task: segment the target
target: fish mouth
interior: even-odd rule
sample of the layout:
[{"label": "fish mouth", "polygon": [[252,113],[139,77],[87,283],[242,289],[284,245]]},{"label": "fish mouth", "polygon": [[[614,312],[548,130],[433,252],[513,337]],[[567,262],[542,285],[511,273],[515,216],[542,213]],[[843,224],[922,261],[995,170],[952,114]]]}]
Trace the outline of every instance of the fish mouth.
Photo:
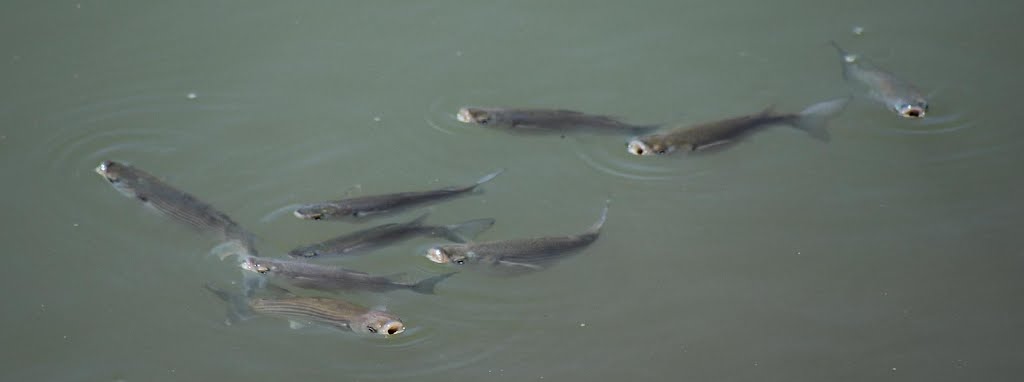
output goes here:
[{"label": "fish mouth", "polygon": [[100,175],[106,177],[108,176],[108,170],[110,165],[110,161],[102,161],[94,170],[95,172]]},{"label": "fish mouth", "polygon": [[400,322],[396,321],[389,321],[381,327],[380,331],[384,336],[388,336],[400,334],[400,333],[404,332],[405,328],[404,324]]},{"label": "fish mouth", "polygon": [[917,106],[907,106],[902,108],[898,111],[901,116],[907,118],[923,118],[927,112],[924,108]]},{"label": "fish mouth", "polygon": [[434,248],[430,248],[427,252],[425,256],[427,258],[431,261],[436,263],[443,264],[450,262],[448,258],[440,248]]},{"label": "fish mouth", "polygon": [[650,155],[653,153],[647,145],[643,142],[639,140],[631,140],[627,145],[627,150],[630,154],[641,156],[646,155]]},{"label": "fish mouth", "polygon": [[459,122],[468,123],[473,123],[473,117],[471,112],[468,108],[464,107],[460,108],[456,114],[456,118]]},{"label": "fish mouth", "polygon": [[296,210],[292,214],[298,218],[309,220],[322,220],[324,216],[324,213],[313,212],[305,213],[300,210]]}]

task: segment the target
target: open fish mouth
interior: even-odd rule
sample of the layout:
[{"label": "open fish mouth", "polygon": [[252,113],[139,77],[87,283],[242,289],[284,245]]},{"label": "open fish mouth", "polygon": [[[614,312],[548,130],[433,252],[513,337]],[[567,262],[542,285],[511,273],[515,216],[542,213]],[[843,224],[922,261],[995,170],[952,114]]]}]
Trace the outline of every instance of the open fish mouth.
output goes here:
[{"label": "open fish mouth", "polygon": [[899,112],[900,115],[906,118],[923,118],[927,112],[924,108],[917,106],[907,106],[900,109]]},{"label": "open fish mouth", "polygon": [[456,118],[459,122],[468,123],[473,123],[473,118],[472,114],[468,108],[460,108],[456,114]]},{"label": "open fish mouth", "polygon": [[652,155],[653,153],[647,145],[643,142],[639,140],[631,140],[627,145],[627,151],[632,154],[640,156],[647,155]]},{"label": "open fish mouth", "polygon": [[386,336],[396,335],[401,333],[405,331],[405,326],[401,322],[395,321],[390,321],[382,326],[380,332]]}]

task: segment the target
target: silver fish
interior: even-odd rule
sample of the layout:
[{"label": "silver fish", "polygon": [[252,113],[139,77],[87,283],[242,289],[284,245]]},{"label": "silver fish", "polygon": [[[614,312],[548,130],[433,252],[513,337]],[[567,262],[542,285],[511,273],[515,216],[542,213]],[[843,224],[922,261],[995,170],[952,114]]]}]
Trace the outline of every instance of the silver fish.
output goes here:
[{"label": "silver fish", "polygon": [[544,263],[558,258],[567,253],[587,246],[596,240],[606,219],[608,209],[606,205],[599,219],[585,232],[574,235],[528,238],[486,242],[479,242],[436,246],[427,250],[426,257],[436,263],[463,266],[477,265],[513,269],[517,268],[521,270],[542,269]]},{"label": "silver fish", "polygon": [[855,80],[865,85],[869,90],[870,97],[884,104],[899,115],[906,118],[923,118],[927,112],[929,105],[923,94],[913,85],[889,72],[845,51],[834,41],[829,42],[838,52],[843,70],[843,78],[849,80]]},{"label": "silver fish", "polygon": [[507,128],[517,131],[548,132],[582,129],[598,132],[629,134],[642,134],[658,127],[655,126],[645,126],[628,124],[612,117],[600,115],[591,115],[576,111],[559,109],[532,109],[464,107],[459,109],[456,115],[457,120],[464,123]]},{"label": "silver fish", "polygon": [[454,242],[466,242],[493,225],[495,221],[489,218],[472,220],[457,224],[442,226],[432,226],[422,225],[427,213],[414,220],[404,223],[389,223],[346,234],[323,242],[300,247],[290,251],[288,255],[295,258],[307,258],[361,254],[382,246],[419,236],[434,237],[441,237]]},{"label": "silver fish", "polygon": [[359,290],[375,292],[382,292],[403,289],[423,294],[434,294],[437,284],[451,276],[454,272],[424,279],[414,283],[397,282],[391,277],[377,276],[336,266],[321,265],[304,262],[257,257],[247,257],[240,265],[243,270],[249,271],[248,275],[259,277],[256,284],[261,284],[268,278],[301,288],[328,291],[351,290]]},{"label": "silver fish", "polygon": [[824,123],[839,113],[847,103],[849,99],[837,99],[811,105],[799,113],[776,113],[770,108],[759,113],[669,130],[669,131],[635,138],[627,143],[627,151],[635,155],[658,155],[671,153],[677,150],[686,151],[696,151],[733,142],[753,132],[772,125],[785,124],[801,129],[817,139],[827,141],[829,136]]},{"label": "silver fish", "polygon": [[344,300],[320,297],[304,297],[290,296],[260,298],[237,295],[206,285],[206,289],[228,303],[228,324],[251,318],[256,314],[284,318],[295,323],[313,323],[361,334],[381,335],[385,337],[402,333],[405,329],[404,323],[397,317],[387,312],[366,308]]},{"label": "silver fish", "polygon": [[350,198],[346,199],[306,204],[301,206],[294,211],[295,216],[302,219],[315,220],[325,220],[349,218],[357,219],[375,215],[395,212],[412,207],[436,202],[458,196],[471,191],[502,173],[503,169],[486,175],[471,185],[459,187],[450,187],[427,191],[407,192]]},{"label": "silver fish", "polygon": [[[136,199],[158,211],[200,231],[213,233],[225,243],[214,251],[227,250],[235,251],[247,255],[257,255],[253,236],[223,212],[185,192],[178,190],[154,176],[142,170],[126,164],[107,160],[94,169],[117,190],[128,197]],[[220,253],[222,258],[233,253]]]}]

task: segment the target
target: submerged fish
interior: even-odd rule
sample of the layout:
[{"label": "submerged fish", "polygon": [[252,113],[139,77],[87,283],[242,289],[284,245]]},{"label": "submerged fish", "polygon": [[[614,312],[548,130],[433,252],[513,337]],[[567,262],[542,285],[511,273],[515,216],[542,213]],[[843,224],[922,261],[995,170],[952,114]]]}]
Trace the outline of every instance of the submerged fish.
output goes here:
[{"label": "submerged fish", "polygon": [[434,237],[441,237],[454,242],[467,242],[481,232],[490,228],[496,222],[490,218],[472,220],[457,224],[442,226],[429,226],[421,224],[428,214],[424,214],[418,218],[405,223],[389,223],[350,233],[322,242],[293,249],[287,255],[297,258],[307,258],[328,256],[351,255],[367,252],[378,247],[419,236]]},{"label": "submerged fish", "polygon": [[542,269],[541,264],[555,259],[571,251],[585,247],[596,240],[606,219],[608,208],[606,205],[599,219],[585,232],[574,235],[528,238],[497,241],[468,243],[436,246],[429,249],[426,255],[428,259],[436,263],[462,265],[483,265],[508,268]]},{"label": "submerged fish", "polygon": [[923,118],[928,110],[929,105],[923,94],[913,85],[874,65],[846,52],[834,41],[829,42],[838,52],[843,70],[843,78],[849,80],[855,80],[865,85],[869,90],[869,96],[874,99],[883,103],[902,117],[911,118]]},{"label": "submerged fish", "polygon": [[[424,279],[414,283],[405,283],[394,281],[391,277],[379,276],[373,276],[363,272],[355,271],[336,266],[323,265],[297,261],[282,260],[258,257],[247,257],[240,265],[242,269],[263,275],[273,280],[283,282],[296,287],[326,291],[351,290],[361,290],[375,292],[383,292],[400,289],[404,289],[423,294],[434,294],[436,285],[456,272],[454,272]],[[261,278],[256,281],[261,284],[265,279]]]},{"label": "submerged fish", "polygon": [[512,109],[464,107],[458,110],[456,117],[461,122],[489,126],[508,128],[518,131],[532,131],[536,132],[551,131],[561,131],[573,129],[587,129],[598,132],[603,132],[627,134],[642,134],[656,128],[656,126],[641,126],[625,123],[609,116],[597,115],[591,115],[576,111],[555,109]]},{"label": "submerged fish", "polygon": [[759,113],[679,128],[660,133],[634,138],[627,145],[627,151],[635,155],[656,155],[670,153],[677,150],[694,151],[733,142],[755,131],[772,125],[787,124],[802,130],[819,140],[827,141],[829,136],[824,123],[839,113],[849,100],[844,98],[817,103],[796,114],[779,114],[769,108]]},{"label": "submerged fish", "polygon": [[427,191],[407,192],[350,198],[346,199],[306,204],[301,206],[293,212],[295,216],[302,219],[317,220],[325,220],[349,218],[362,218],[367,216],[394,212],[411,207],[436,202],[458,196],[471,191],[502,173],[505,170],[498,170],[481,178],[475,184],[459,187],[450,187]]},{"label": "submerged fish", "polygon": [[206,289],[228,303],[228,324],[251,318],[255,313],[287,319],[295,324],[314,323],[356,333],[388,336],[402,333],[405,329],[403,322],[396,316],[380,310],[369,309],[343,300],[323,297],[304,297],[288,296],[268,298],[258,298],[236,295],[205,285]]},{"label": "submerged fish", "polygon": [[[225,250],[240,251],[244,254],[256,255],[253,236],[221,211],[185,192],[178,190],[152,175],[132,166],[108,160],[102,163],[94,170],[106,179],[116,190],[129,197],[134,198],[162,213],[201,231],[211,232],[225,243],[214,251]],[[221,258],[232,253],[220,253]]]}]

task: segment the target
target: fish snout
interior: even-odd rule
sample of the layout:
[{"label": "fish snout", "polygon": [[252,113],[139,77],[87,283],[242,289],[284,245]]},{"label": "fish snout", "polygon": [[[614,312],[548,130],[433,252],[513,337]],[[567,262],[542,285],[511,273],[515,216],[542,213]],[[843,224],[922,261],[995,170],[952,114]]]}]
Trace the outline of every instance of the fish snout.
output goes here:
[{"label": "fish snout", "polygon": [[654,153],[644,142],[638,139],[634,139],[627,143],[627,151],[632,154],[640,156],[649,155],[653,155]]},{"label": "fish snout", "polygon": [[456,114],[456,118],[459,122],[468,123],[473,123],[473,118],[472,113],[469,108],[463,107],[458,110]]},{"label": "fish snout", "polygon": [[434,247],[427,250],[426,256],[430,261],[441,264],[449,263],[449,257],[444,253],[442,249],[438,247]]},{"label": "fish snout", "polygon": [[324,214],[322,212],[304,209],[298,209],[293,212],[293,215],[301,219],[312,220],[321,220],[324,218]]},{"label": "fish snout", "polygon": [[909,118],[923,118],[927,111],[927,106],[913,105],[904,105],[899,107],[897,111],[902,117]]},{"label": "fish snout", "polygon": [[395,335],[402,333],[406,329],[403,323],[399,321],[390,321],[381,326],[380,334],[381,333],[386,336]]}]

